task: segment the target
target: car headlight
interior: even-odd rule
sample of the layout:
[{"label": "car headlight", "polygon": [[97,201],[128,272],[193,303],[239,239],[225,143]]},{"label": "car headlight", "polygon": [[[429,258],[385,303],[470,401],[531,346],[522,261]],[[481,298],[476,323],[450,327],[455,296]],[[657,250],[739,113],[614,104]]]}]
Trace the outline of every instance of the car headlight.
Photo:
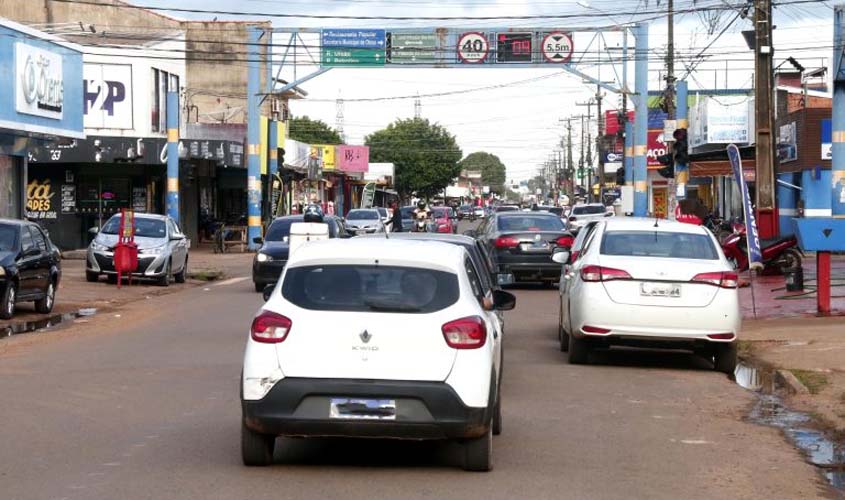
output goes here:
[{"label": "car headlight", "polygon": [[158,255],[163,254],[166,248],[166,244],[161,246],[143,249],[140,250],[140,254],[141,253],[145,255]]},{"label": "car headlight", "polygon": [[259,252],[256,257],[258,262],[266,262],[271,261],[274,259],[272,257],[264,253]]},{"label": "car headlight", "polygon": [[0,276],[5,276],[6,272],[4,267],[0,266]]},{"label": "car headlight", "polygon": [[109,250],[109,247],[100,243],[95,240],[96,241],[92,241],[91,245],[91,249],[94,251],[100,251],[100,252]]}]

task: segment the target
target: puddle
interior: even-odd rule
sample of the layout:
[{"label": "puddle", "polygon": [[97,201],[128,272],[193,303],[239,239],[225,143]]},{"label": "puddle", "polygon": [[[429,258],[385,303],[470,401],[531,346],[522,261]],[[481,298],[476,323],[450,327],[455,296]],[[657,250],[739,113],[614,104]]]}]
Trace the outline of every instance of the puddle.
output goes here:
[{"label": "puddle", "polygon": [[92,316],[97,311],[94,309],[87,309],[76,312],[61,314],[57,314],[35,320],[17,323],[5,326],[0,328],[0,339],[26,333],[38,333],[50,330],[51,331],[57,330],[71,325],[79,318]]},{"label": "puddle", "polygon": [[812,418],[806,414],[789,409],[775,393],[776,386],[772,374],[766,370],[760,370],[752,366],[740,363],[735,372],[735,379],[738,385],[756,393],[759,398],[749,416],[752,422],[781,429],[790,441],[803,453],[809,462],[819,468],[821,472],[832,486],[839,491],[845,491],[845,442],[832,441],[824,432],[812,428]]}]

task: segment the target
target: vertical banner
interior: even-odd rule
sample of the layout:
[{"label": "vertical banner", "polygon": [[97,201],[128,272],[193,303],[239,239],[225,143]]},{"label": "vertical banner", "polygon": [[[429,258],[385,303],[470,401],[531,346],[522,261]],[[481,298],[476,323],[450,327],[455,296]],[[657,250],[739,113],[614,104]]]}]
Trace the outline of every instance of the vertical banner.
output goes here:
[{"label": "vertical banner", "polygon": [[360,206],[360,208],[364,209],[373,208],[374,200],[376,185],[373,181],[365,185],[362,192],[362,196]]},{"label": "vertical banner", "polygon": [[745,179],[743,174],[740,153],[738,148],[734,143],[727,146],[727,153],[733,172],[735,180],[741,192],[743,200],[744,215],[749,264],[749,270],[762,269],[764,266],[760,247],[759,236],[754,211]]}]

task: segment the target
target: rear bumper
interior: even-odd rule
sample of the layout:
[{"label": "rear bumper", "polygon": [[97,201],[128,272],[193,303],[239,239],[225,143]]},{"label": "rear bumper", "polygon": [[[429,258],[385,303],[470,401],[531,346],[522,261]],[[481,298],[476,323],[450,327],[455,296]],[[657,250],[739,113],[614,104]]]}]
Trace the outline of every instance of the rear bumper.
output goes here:
[{"label": "rear bumper", "polygon": [[[280,381],[259,401],[241,401],[245,426],[259,433],[283,436],[319,437],[323,436],[388,438],[422,440],[435,439],[471,438],[484,435],[491,423],[492,409],[465,406],[450,385],[440,382],[385,381],[329,379],[287,378]],[[341,397],[396,400],[396,420],[329,419],[330,401],[334,397]]]},{"label": "rear bumper", "polygon": [[537,280],[550,281],[557,281],[561,275],[561,265],[551,261],[549,256],[549,262],[499,262],[498,269],[500,274],[513,274],[515,281]]}]

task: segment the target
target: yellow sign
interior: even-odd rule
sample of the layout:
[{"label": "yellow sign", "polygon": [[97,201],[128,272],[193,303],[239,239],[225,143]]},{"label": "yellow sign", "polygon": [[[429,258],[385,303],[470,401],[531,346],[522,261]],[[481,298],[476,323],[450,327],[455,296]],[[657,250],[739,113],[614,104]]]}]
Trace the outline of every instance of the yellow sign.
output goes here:
[{"label": "yellow sign", "polygon": [[336,167],[335,158],[335,145],[315,145],[314,147],[322,149],[323,171],[334,171]]},{"label": "yellow sign", "polygon": [[652,188],[653,215],[655,218],[664,219],[667,217],[668,204],[667,193],[667,188]]},{"label": "yellow sign", "polygon": [[260,118],[260,130],[259,134],[260,140],[259,148],[260,168],[261,175],[267,175],[268,157],[269,122],[268,117],[262,116]]},{"label": "yellow sign", "polygon": [[33,219],[57,219],[56,210],[52,203],[52,199],[55,193],[52,189],[49,178],[42,182],[36,179],[32,179],[27,186],[27,199],[26,203],[27,217]]}]

